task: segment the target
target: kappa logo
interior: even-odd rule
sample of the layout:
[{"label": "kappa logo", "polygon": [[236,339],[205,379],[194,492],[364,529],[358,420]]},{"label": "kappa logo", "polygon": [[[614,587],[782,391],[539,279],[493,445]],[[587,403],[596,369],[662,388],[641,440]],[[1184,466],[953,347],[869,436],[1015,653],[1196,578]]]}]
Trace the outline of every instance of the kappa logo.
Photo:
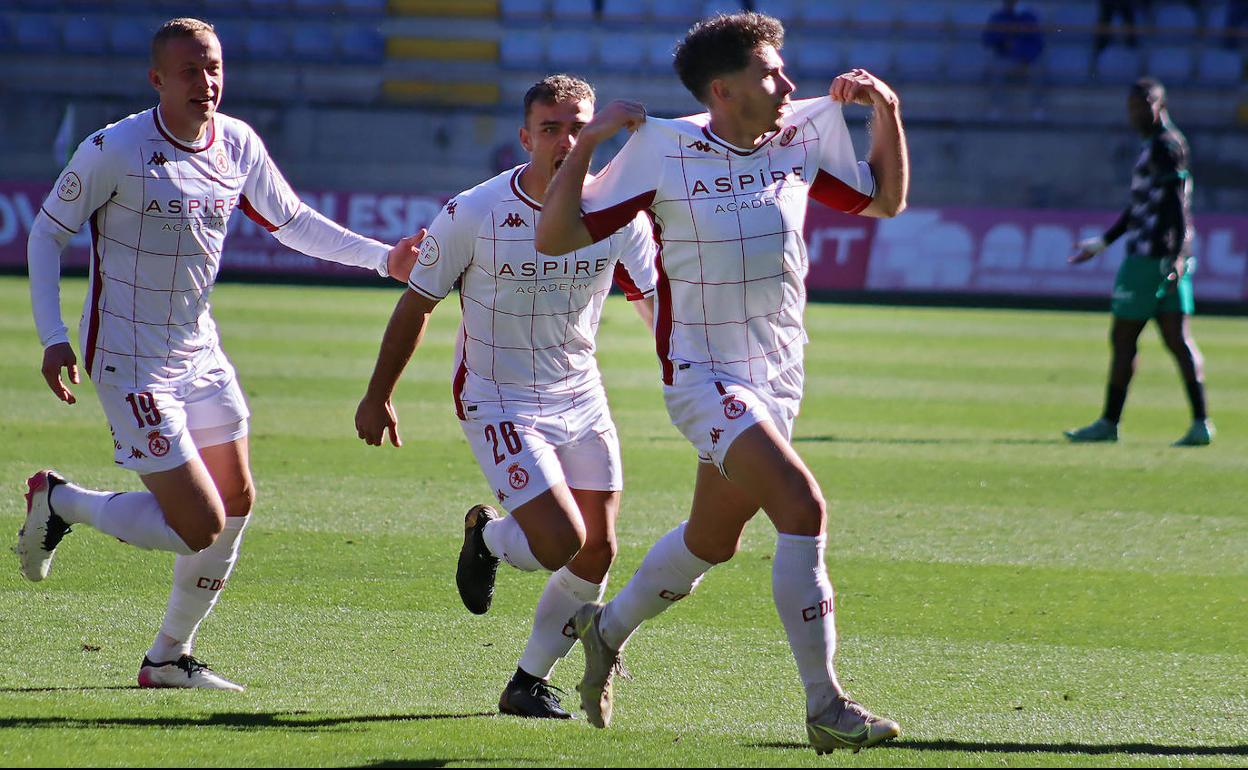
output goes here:
[{"label": "kappa logo", "polygon": [[156,430],[148,434],[149,446],[149,450],[155,457],[163,457],[170,451],[171,445],[168,439],[164,437]]},{"label": "kappa logo", "polygon": [[447,204],[445,208],[448,215],[453,219],[454,219],[455,214],[457,206],[457,199],[451,199]]},{"label": "kappa logo", "polygon": [[152,156],[147,164],[150,165],[163,166],[168,162],[167,159],[162,152],[153,152]]},{"label": "kappa logo", "polygon": [[92,143],[98,148],[102,151],[105,136],[103,133],[99,133],[92,138]]},{"label": "kappa logo", "polygon": [[797,126],[789,126],[783,133],[778,144],[783,147],[788,146],[793,140],[797,132]]},{"label": "kappa logo", "polygon": [[697,151],[704,152],[717,153],[717,151],[707,142],[700,140],[696,140],[686,146],[689,149],[693,149]]},{"label": "kappa logo", "polygon": [[723,400],[724,415],[729,419],[733,420],[737,419],[744,415],[746,411],[746,406],[742,401],[734,396],[729,396]]},{"label": "kappa logo", "polygon": [[523,489],[527,484],[529,480],[529,473],[517,463],[514,463],[507,468],[510,486],[516,490]]},{"label": "kappa logo", "polygon": [[510,212],[502,223],[502,227],[527,227],[528,223],[518,214],[514,212]]},{"label": "kappa logo", "polygon": [[129,458],[132,459],[145,459],[147,455],[137,448],[132,446],[131,451]]},{"label": "kappa logo", "polygon": [[716,446],[720,438],[722,437],[723,429],[717,427],[710,430],[710,436],[713,446]]},{"label": "kappa logo", "polygon": [[499,488],[496,492],[496,496],[500,504],[504,502],[508,495]]},{"label": "kappa logo", "polygon": [[67,202],[71,202],[75,200],[80,196],[82,189],[82,184],[80,179],[77,174],[71,171],[64,175],[57,189],[57,194],[60,199]]}]

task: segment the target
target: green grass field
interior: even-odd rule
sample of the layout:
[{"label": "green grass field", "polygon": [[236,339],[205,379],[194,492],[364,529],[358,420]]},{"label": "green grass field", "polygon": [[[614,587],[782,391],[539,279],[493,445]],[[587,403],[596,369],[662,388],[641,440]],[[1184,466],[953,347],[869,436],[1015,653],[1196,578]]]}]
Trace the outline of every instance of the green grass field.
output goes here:
[{"label": "green grass field", "polygon": [[[818,306],[809,309],[808,387],[796,442],[831,502],[828,568],[837,592],[840,675],[857,699],[901,722],[905,736],[887,748],[818,758],[804,746],[802,689],[769,594],[774,532],[762,516],[750,525],[739,557],[711,572],[693,597],[638,632],[627,653],[634,679],[619,684],[614,727],[600,732],[584,723],[535,723],[493,715],[499,693],[518,659],[544,577],[504,568],[492,613],[481,619],[464,611],[452,584],[464,509],[490,495],[453,415],[448,384],[458,303],[445,303],[396,396],[405,447],[368,448],[354,436],[352,418],[398,290],[228,285],[218,287],[214,312],[250,400],[258,508],[230,587],[201,632],[198,654],[250,688],[243,694],[138,690],[133,677],[163,613],[172,557],[128,547],[83,526],[65,539],[50,579],[35,586],[20,578],[14,556],[0,573],[0,764],[7,765],[332,766],[554,765],[1019,766],[1248,765],[1248,336],[1243,319],[1197,318],[1194,329],[1208,361],[1209,403],[1221,434],[1209,449],[1171,449],[1190,419],[1175,368],[1152,331],[1146,334],[1119,445],[1068,447],[1059,432],[1098,415],[1107,363],[1106,314]],[[0,528],[6,545],[23,520],[22,481],[48,464],[88,487],[134,489],[138,479],[112,465],[108,431],[89,384],[78,385],[79,405],[59,404],[43,386],[24,279],[0,277],[0,398],[2,409]],[[618,591],[650,545],[686,513],[696,459],[663,410],[652,344],[623,300],[611,300],[600,330],[601,359],[623,445],[627,483],[620,526],[621,553],[608,594]],[[582,662],[577,648],[554,674],[554,683],[572,692]],[[66,319],[76,319],[85,283],[66,281]]]}]

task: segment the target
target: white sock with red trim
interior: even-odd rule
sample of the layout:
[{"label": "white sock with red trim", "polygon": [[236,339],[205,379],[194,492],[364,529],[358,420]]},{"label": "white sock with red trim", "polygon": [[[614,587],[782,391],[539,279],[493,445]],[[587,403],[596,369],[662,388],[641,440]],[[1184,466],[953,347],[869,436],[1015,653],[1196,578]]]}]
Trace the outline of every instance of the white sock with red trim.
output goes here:
[{"label": "white sock with red trim", "polygon": [[826,536],[816,537],[778,534],[772,574],[773,598],[784,628],[804,686],[811,698],[815,693],[842,692],[833,665],[836,642],[833,588],[828,578],[824,558]]},{"label": "white sock with red trim", "polygon": [[482,531],[483,540],[491,553],[498,558],[523,571],[536,571],[544,568],[533,554],[524,531],[512,515],[487,522]]},{"label": "white sock with red trim", "polygon": [[599,585],[575,576],[566,566],[552,573],[537,605],[533,629],[518,667],[537,678],[548,679],[556,663],[568,653],[576,640],[575,629],[571,621],[574,614],[584,603],[600,601],[606,589],[606,579]]},{"label": "white sock with red trim", "polygon": [[126,543],[140,548],[167,551],[187,555],[195,553],[168,524],[155,496],[147,492],[109,493],[89,490],[68,483],[56,485],[52,490],[50,500],[53,510],[70,524],[87,524]]},{"label": "white sock with red trim", "polygon": [[635,630],[645,621],[658,615],[692,592],[705,573],[714,565],[699,558],[690,552],[684,541],[686,522],[682,523],[662,537],[649,551],[637,571],[617,596],[603,608],[599,626],[603,639],[614,649],[620,649]]},{"label": "white sock with red trim", "polygon": [[165,662],[175,660],[181,655],[190,653],[196,632],[217,601],[237,560],[243,532],[251,516],[226,518],[223,530],[211,546],[197,553],[177,556],[174,565],[174,580],[160,632],[148,653],[148,657],[154,662]]}]

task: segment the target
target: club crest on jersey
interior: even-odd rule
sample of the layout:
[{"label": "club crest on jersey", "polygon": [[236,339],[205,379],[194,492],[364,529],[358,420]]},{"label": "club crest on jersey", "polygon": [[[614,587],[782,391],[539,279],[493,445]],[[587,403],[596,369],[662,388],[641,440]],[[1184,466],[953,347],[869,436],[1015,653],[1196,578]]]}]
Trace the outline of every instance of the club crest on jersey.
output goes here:
[{"label": "club crest on jersey", "polygon": [[229,162],[223,149],[215,154],[213,162],[217,171],[223,174],[229,172]]},{"label": "club crest on jersey", "polygon": [[517,463],[514,463],[507,468],[509,484],[514,490],[520,490],[527,486],[529,479],[529,473]]},{"label": "club crest on jersey", "polygon": [[504,227],[527,227],[528,223],[518,214],[514,212],[510,212],[504,220],[501,226]]},{"label": "club crest on jersey", "polygon": [[82,188],[82,184],[80,179],[76,173],[71,171],[65,174],[57,188],[57,194],[60,199],[67,202],[71,202],[75,200],[80,196]]},{"label": "club crest on jersey", "polygon": [[797,132],[797,126],[789,126],[783,133],[779,141],[780,146],[784,147],[789,145],[793,140]]},{"label": "club crest on jersey", "polygon": [[158,431],[154,431],[148,434],[148,444],[150,453],[157,457],[164,457],[170,450],[171,446],[169,440],[163,436]]},{"label": "club crest on jersey", "polygon": [[730,395],[722,401],[725,416],[731,420],[737,419],[744,415],[746,411],[746,406],[740,399]]},{"label": "club crest on jersey", "polygon": [[431,235],[427,235],[421,243],[417,258],[417,263],[425,267],[430,267],[437,263],[440,257],[440,248],[435,238]]}]

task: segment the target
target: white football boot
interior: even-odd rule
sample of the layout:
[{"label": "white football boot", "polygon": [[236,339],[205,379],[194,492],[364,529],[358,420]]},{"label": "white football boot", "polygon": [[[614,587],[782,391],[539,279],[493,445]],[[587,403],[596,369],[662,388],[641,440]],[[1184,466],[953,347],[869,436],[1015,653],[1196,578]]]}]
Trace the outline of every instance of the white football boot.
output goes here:
[{"label": "white football boot", "polygon": [[580,695],[581,704],[589,722],[596,727],[605,728],[610,725],[613,711],[613,678],[616,673],[627,676],[623,669],[619,651],[610,647],[603,638],[599,627],[603,605],[595,602],[584,604],[574,615],[573,621],[576,634],[582,644],[585,660],[585,672],[581,681],[576,688]]},{"label": "white football boot", "polygon": [[138,675],[138,685],[143,688],[197,688],[223,690],[241,692],[245,690],[243,686],[230,681],[219,675],[206,665],[190,655],[182,655],[175,661],[156,663],[145,656]]},{"label": "white football boot", "polygon": [[817,713],[807,719],[806,726],[809,741],[817,754],[824,754],[837,749],[849,749],[856,753],[862,749],[874,746],[900,735],[900,727],[897,722],[874,715],[859,704],[842,694],[835,698]]},{"label": "white football boot", "polygon": [[57,547],[64,535],[71,531],[69,525],[51,509],[50,494],[54,486],[65,483],[65,479],[54,471],[45,469],[31,476],[27,481],[28,489],[25,495],[27,514],[23,527],[18,531],[18,541],[14,551],[19,557],[21,572],[29,580],[37,582],[47,577]]}]

